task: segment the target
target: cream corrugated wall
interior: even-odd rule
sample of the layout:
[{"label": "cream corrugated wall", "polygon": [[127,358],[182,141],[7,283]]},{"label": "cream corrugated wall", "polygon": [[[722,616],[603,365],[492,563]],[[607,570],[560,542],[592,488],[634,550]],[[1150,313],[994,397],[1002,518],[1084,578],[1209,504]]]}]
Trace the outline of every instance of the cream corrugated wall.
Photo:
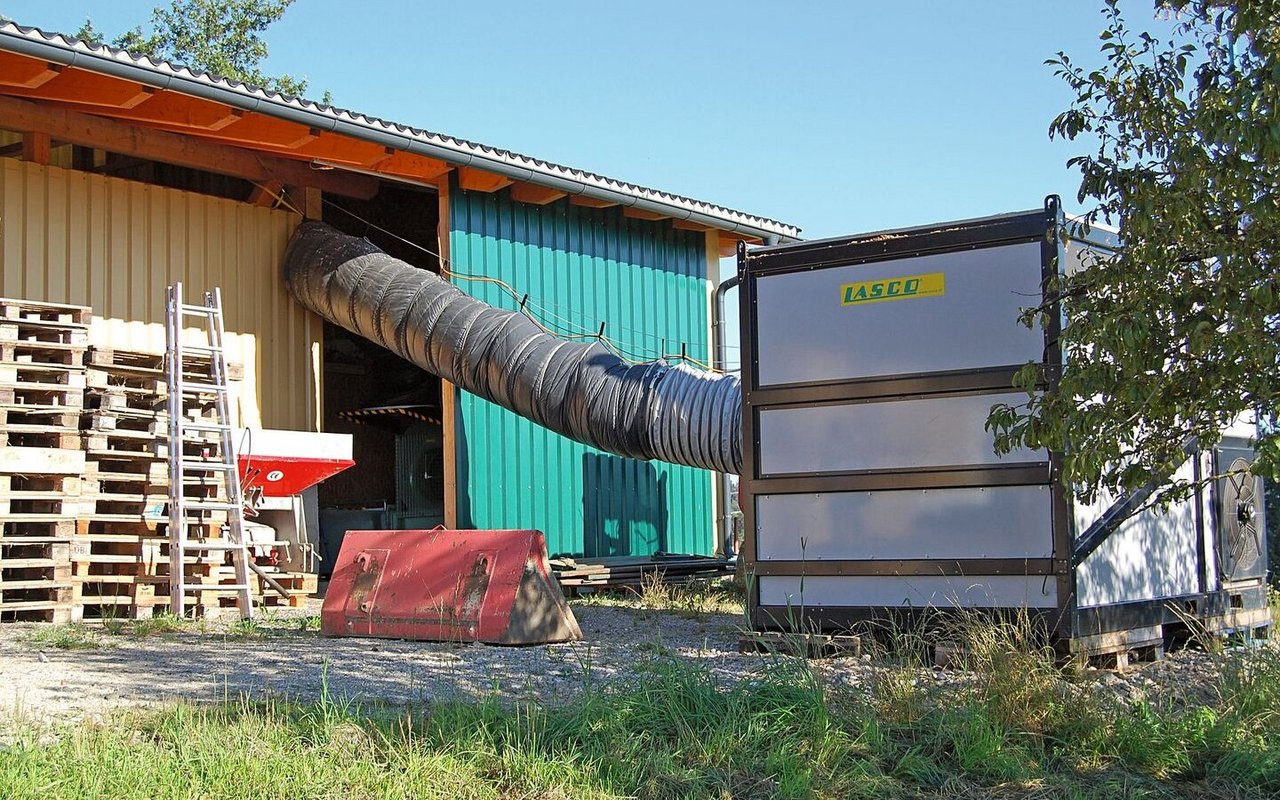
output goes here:
[{"label": "cream corrugated wall", "polygon": [[297,219],[294,215],[218,198],[7,158],[0,160],[0,296],[91,306],[95,316],[89,339],[97,346],[164,352],[164,313],[166,286],[180,279],[190,297],[217,286],[222,289],[229,359],[244,364],[245,376],[237,406],[242,425],[318,431],[320,414],[319,386],[322,321],[289,298],[281,278],[282,253]]}]

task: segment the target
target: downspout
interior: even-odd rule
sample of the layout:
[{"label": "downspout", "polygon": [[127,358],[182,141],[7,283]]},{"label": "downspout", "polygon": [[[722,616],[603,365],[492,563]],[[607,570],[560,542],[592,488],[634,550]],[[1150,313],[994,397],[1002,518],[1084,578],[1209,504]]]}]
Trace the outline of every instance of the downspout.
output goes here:
[{"label": "downspout", "polygon": [[[713,305],[713,365],[715,370],[722,373],[726,371],[728,361],[725,331],[725,315],[724,300],[728,291],[738,286],[740,281],[739,275],[735,274],[718,285],[715,291]],[[731,474],[722,472],[718,483],[719,507],[723,511],[722,522],[722,550],[725,558],[731,560],[736,557],[734,542],[734,517],[730,503],[732,497]]]}]

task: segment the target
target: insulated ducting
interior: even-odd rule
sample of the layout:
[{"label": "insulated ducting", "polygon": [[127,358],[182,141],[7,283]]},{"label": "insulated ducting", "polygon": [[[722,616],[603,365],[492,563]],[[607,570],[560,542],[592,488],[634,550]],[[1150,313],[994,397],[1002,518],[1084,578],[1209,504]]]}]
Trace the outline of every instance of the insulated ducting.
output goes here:
[{"label": "insulated ducting", "polygon": [[736,474],[741,468],[740,381],[736,376],[709,373],[664,361],[630,364],[599,345],[565,341],[545,332],[521,313],[494,308],[469,296],[436,275],[388,256],[365,239],[347,236],[322,223],[310,221],[299,225],[285,255],[285,280],[293,296],[306,307],[335,324],[379,344],[437,376],[562,435],[605,451],[630,458],[653,459]]}]

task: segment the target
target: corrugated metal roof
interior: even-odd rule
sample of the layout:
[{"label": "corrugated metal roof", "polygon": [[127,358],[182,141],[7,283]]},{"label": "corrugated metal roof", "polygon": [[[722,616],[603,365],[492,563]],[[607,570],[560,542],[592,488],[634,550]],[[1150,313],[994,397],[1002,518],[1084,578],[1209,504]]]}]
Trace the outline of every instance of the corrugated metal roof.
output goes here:
[{"label": "corrugated metal roof", "polygon": [[614,179],[497,148],[278,93],[115,48],[8,22],[0,25],[0,50],[36,57],[55,63],[132,80],[145,85],[213,100],[237,108],[305,124],[310,127],[333,132],[465,166],[471,166],[522,181],[605,200],[703,224],[713,228],[765,238],[798,239],[800,228],[781,222]]}]

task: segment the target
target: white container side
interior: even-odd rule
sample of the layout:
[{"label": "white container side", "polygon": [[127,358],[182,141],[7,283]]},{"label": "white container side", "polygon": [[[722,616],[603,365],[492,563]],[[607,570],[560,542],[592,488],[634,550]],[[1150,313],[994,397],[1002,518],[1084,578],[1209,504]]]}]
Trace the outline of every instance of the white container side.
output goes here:
[{"label": "white container side", "polygon": [[1022,558],[1049,558],[1052,554],[1052,492],[1049,486],[1000,486],[990,487],[762,495],[755,496],[757,560],[814,560]]}]

